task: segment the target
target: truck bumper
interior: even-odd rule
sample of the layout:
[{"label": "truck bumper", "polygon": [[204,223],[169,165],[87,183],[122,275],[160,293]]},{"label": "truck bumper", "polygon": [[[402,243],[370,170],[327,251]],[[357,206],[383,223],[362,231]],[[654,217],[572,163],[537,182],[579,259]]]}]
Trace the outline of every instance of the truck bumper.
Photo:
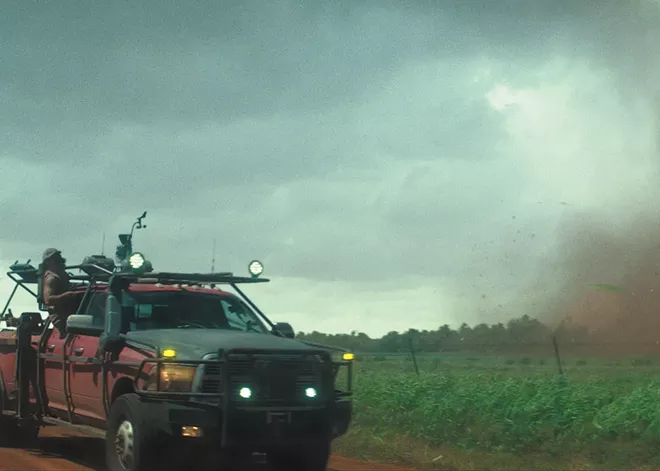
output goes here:
[{"label": "truck bumper", "polygon": [[161,434],[173,439],[200,445],[210,445],[214,448],[264,450],[304,446],[309,444],[330,441],[346,433],[352,417],[352,405],[350,401],[344,400],[336,401],[319,407],[295,408],[251,408],[247,407],[235,408],[231,407],[224,409],[218,405],[201,403],[151,400],[142,400],[150,424],[158,429]]}]

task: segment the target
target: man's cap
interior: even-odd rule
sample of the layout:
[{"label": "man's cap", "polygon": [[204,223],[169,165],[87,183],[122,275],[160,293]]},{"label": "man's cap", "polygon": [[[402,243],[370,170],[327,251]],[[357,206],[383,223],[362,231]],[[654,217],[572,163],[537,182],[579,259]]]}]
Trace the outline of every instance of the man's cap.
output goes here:
[{"label": "man's cap", "polygon": [[49,248],[44,251],[42,258],[42,262],[48,260],[57,255],[61,255],[61,251],[55,248]]}]

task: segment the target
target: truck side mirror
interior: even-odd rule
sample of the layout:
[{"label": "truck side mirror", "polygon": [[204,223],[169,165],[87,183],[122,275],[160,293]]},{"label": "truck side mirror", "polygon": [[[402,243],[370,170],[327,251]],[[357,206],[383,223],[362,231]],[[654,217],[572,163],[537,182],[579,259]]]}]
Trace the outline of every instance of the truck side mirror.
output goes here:
[{"label": "truck side mirror", "polygon": [[113,294],[109,294],[106,300],[105,313],[105,325],[103,334],[100,340],[100,349],[106,351],[111,351],[120,346],[121,344],[121,336],[123,324],[122,308],[117,298]]},{"label": "truck side mirror", "polygon": [[86,314],[74,314],[67,318],[66,328],[67,332],[76,335],[88,335],[92,336],[99,335],[103,332],[103,327],[94,324],[94,316]]},{"label": "truck side mirror", "polygon": [[292,327],[289,323],[279,322],[274,325],[273,330],[281,336],[283,337],[292,339],[295,338],[295,332]]},{"label": "truck side mirror", "polygon": [[105,319],[105,333],[109,336],[119,336],[122,332],[123,323],[121,306],[117,298],[112,294],[107,296],[105,310],[106,314]]}]

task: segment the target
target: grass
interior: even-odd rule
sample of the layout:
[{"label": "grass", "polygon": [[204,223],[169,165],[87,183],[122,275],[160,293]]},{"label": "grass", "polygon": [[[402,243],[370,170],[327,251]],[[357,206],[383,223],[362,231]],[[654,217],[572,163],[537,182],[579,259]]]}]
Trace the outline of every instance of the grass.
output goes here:
[{"label": "grass", "polygon": [[358,360],[355,366],[354,422],[348,435],[336,443],[337,453],[358,458],[402,463],[426,469],[660,469],[660,360],[651,358],[588,358],[570,359],[565,363],[565,377],[558,376],[556,363],[547,358],[463,357],[435,357],[418,358],[421,374],[417,377],[410,361],[399,358],[374,358]]}]

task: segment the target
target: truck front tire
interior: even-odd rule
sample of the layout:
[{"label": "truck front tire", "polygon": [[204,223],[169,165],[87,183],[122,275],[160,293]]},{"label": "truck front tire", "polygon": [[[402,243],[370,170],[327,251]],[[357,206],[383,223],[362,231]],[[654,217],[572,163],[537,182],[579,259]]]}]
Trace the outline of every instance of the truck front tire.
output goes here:
[{"label": "truck front tire", "polygon": [[109,471],[141,471],[161,469],[156,459],[158,455],[156,448],[156,432],[141,412],[140,398],[135,394],[131,393],[122,395],[112,404],[109,414],[105,443],[106,465]]}]

